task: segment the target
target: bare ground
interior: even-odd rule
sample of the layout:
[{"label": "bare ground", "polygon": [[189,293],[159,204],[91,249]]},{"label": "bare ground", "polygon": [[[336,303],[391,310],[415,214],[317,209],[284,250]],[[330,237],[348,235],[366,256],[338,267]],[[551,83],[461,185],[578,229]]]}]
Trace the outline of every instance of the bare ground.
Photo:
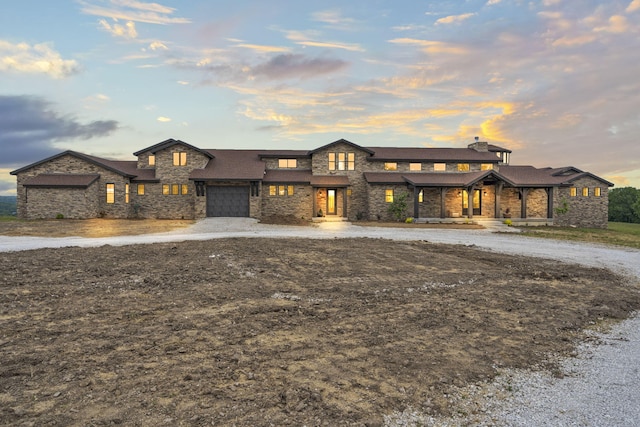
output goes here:
[{"label": "bare ground", "polygon": [[640,307],[639,289],[607,270],[565,265],[554,261],[494,254],[467,247],[368,239],[307,240],[303,239],[224,239],[207,241],[115,247],[48,249],[0,254],[0,425],[235,425],[239,426],[286,425],[381,425],[384,414],[410,407],[435,415],[457,411],[445,396],[454,388],[494,378],[497,367],[552,368],[557,355],[570,355],[588,326],[622,318]]}]

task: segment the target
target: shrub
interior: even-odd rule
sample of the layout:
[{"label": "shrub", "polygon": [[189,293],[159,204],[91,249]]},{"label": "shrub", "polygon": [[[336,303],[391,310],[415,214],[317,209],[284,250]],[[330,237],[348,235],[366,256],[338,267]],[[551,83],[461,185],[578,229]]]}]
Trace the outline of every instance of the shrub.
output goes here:
[{"label": "shrub", "polygon": [[389,206],[388,211],[397,221],[401,221],[406,214],[406,212],[408,205],[407,201],[409,197],[409,192],[405,192],[393,198],[395,199],[393,201]]},{"label": "shrub", "polygon": [[56,216],[56,219],[64,219],[64,215],[60,213],[59,212]]},{"label": "shrub", "polygon": [[410,224],[414,222],[414,218],[413,217],[409,217],[405,219],[405,223]]},{"label": "shrub", "polygon": [[512,224],[513,224],[511,219],[506,219],[503,223],[508,226],[512,226]]}]

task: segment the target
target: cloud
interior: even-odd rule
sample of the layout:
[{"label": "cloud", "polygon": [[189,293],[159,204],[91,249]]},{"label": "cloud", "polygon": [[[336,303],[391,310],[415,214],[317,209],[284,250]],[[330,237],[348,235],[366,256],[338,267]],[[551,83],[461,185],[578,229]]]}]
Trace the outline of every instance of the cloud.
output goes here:
[{"label": "cloud", "polygon": [[436,54],[446,53],[451,54],[463,55],[468,53],[468,48],[461,45],[444,42],[409,38],[396,38],[388,41],[389,43],[420,46],[425,53]]},{"label": "cloud", "polygon": [[244,43],[239,43],[233,46],[248,49],[258,52],[263,53],[276,53],[287,52],[291,50],[286,47],[273,46]]},{"label": "cloud", "polygon": [[88,1],[78,0],[81,5],[81,11],[86,14],[110,18],[117,20],[140,22],[155,24],[182,24],[191,23],[190,19],[169,16],[174,13],[176,9],[155,3],[149,3],[132,0],[109,0],[109,6],[100,6]]},{"label": "cloud", "polygon": [[339,59],[309,58],[300,54],[284,54],[276,56],[267,62],[259,65],[252,68],[251,73],[255,76],[264,76],[270,79],[297,78],[304,79],[332,73],[346,67],[348,63]]},{"label": "cloud", "polygon": [[491,6],[493,5],[498,4],[502,1],[500,0],[488,0],[486,4],[486,6]]},{"label": "cloud", "polygon": [[320,11],[312,13],[312,20],[326,24],[330,28],[340,30],[353,30],[356,23],[354,19],[342,16],[342,12],[337,9],[328,10]]},{"label": "cloud", "polygon": [[108,32],[115,37],[121,37],[127,39],[135,39],[138,34],[135,27],[135,23],[132,21],[127,21],[124,26],[116,23],[112,25],[108,23],[105,19],[99,20],[100,28]]},{"label": "cloud", "polygon": [[159,122],[163,122],[163,123],[172,121],[172,119],[167,117],[162,116],[158,116],[156,120]]},{"label": "cloud", "polygon": [[468,13],[464,14],[458,15],[453,15],[438,19],[435,23],[437,25],[458,23],[468,19],[476,15],[476,13]]},{"label": "cloud", "polygon": [[66,78],[79,72],[80,68],[78,63],[74,60],[65,60],[47,43],[36,44],[32,46],[26,43],[13,44],[4,40],[0,40],[0,71],[7,71],[32,74],[45,74],[56,79]]},{"label": "cloud", "polygon": [[168,50],[168,47],[163,43],[159,41],[154,41],[149,44],[149,48],[154,51],[157,50]]},{"label": "cloud", "polygon": [[17,167],[50,156],[60,151],[52,143],[77,139],[86,140],[109,135],[118,129],[118,122],[113,120],[105,121],[95,121],[85,124],[79,123],[76,118],[62,114],[52,109],[52,104],[40,97],[22,96],[0,96],[0,150],[2,154],[0,158],[0,166]]},{"label": "cloud", "polygon": [[598,27],[593,30],[599,32],[622,33],[629,31],[629,24],[626,17],[621,15],[615,15],[610,17],[606,26]]},{"label": "cloud", "polygon": [[286,31],[286,38],[299,45],[314,47],[319,47],[335,49],[342,49],[350,51],[365,51],[359,44],[336,42],[337,41],[319,41],[320,34],[314,31],[305,32],[297,31]]},{"label": "cloud", "polygon": [[636,12],[634,11],[640,10],[640,0],[633,0],[628,6],[626,9],[626,12],[629,13]]}]

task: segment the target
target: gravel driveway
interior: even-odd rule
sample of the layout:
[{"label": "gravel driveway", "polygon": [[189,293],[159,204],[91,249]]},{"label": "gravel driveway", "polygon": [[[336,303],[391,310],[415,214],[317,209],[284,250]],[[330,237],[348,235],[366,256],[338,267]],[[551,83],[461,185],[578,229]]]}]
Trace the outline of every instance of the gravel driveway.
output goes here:
[{"label": "gravel driveway", "polygon": [[[509,393],[499,398],[489,398],[482,410],[483,416],[472,420],[463,418],[437,420],[407,411],[389,418],[386,425],[470,425],[544,426],[640,426],[640,317],[635,317],[618,325],[606,335],[595,335],[598,345],[590,344],[582,346],[577,357],[563,363],[563,379],[543,373],[509,372],[488,386],[483,392],[504,390],[508,381]],[[255,220],[243,218],[223,219],[207,218],[188,228],[165,233],[101,238],[53,238],[0,236],[0,251],[17,251],[47,247],[120,245],[236,237],[299,237],[319,239],[330,238],[363,237],[402,240],[424,240],[435,243],[460,244],[502,253],[543,257],[596,267],[607,267],[636,281],[640,278],[640,250],[540,239],[521,236],[516,233],[495,233],[493,229],[471,230],[365,227],[343,222],[323,223],[310,227],[259,224]]]}]

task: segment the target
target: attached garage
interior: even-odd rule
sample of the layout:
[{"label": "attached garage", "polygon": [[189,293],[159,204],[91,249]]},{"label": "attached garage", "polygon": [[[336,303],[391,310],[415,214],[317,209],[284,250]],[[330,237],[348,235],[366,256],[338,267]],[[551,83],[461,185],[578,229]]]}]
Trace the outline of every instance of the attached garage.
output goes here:
[{"label": "attached garage", "polygon": [[207,186],[207,217],[249,217],[249,186]]}]

